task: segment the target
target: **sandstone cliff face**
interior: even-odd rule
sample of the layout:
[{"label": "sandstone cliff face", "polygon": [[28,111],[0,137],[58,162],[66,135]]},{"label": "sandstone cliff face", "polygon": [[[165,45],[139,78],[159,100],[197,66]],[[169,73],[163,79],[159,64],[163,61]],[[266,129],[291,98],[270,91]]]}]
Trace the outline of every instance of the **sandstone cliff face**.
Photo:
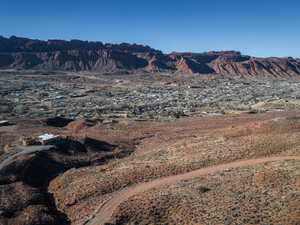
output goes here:
[{"label": "sandstone cliff face", "polygon": [[144,68],[146,71],[153,72],[166,71],[164,70],[175,71],[176,69],[176,60],[167,55],[165,55],[161,53],[138,53],[140,54],[136,54],[136,56],[145,60],[146,60],[147,64],[148,65]]},{"label": "sandstone cliff face", "polygon": [[82,70],[91,71],[106,72],[120,70],[134,70],[145,67],[149,64],[147,61],[134,55],[129,53],[111,50],[86,51],[72,50],[66,51],[45,52],[37,53],[24,53],[22,52],[6,54],[0,54],[0,67],[6,68],[29,69],[63,70],[76,71],[84,71]]},{"label": "sandstone cliff face", "polygon": [[238,52],[234,51],[214,51],[203,53],[177,53],[165,54],[148,46],[124,43],[120,44],[104,44],[100,42],[92,42],[76,40],[67,41],[61,40],[54,40],[42,41],[16,37],[6,38],[0,36],[0,68],[55,70],[76,71],[91,71],[109,73],[121,71],[125,73],[133,73],[137,71],[159,72],[166,71],[189,75],[190,74],[221,74],[229,76],[250,77],[257,78],[266,77],[272,79],[287,79],[300,76],[300,59],[295,59],[290,57],[284,58],[258,58],[242,55]]},{"label": "sandstone cliff face", "polygon": [[177,61],[176,62],[176,67],[177,71],[189,74],[199,73],[200,74],[205,74],[214,73],[214,72],[206,63],[198,62],[196,58],[190,57],[180,56],[176,56]]},{"label": "sandstone cliff face", "polygon": [[208,74],[212,73],[234,76],[250,76],[260,78],[258,77],[281,78],[286,78],[298,76],[300,75],[300,60],[289,57],[287,58],[258,58],[247,56],[242,55],[238,52],[230,51],[223,51],[219,52],[209,52],[200,54],[186,53],[172,53],[170,57],[176,58],[181,57],[177,64],[177,69],[184,72],[191,73]]},{"label": "sandstone cliff face", "polygon": [[14,36],[7,38],[0,36],[0,52],[10,53],[17,52],[30,52],[34,53],[39,52],[47,52],[60,51],[75,50],[86,51],[91,50],[95,51],[103,49],[120,51],[127,52],[155,52],[160,53],[160,51],[154,49],[148,46],[133,44],[124,43],[118,44],[104,44],[101,42],[74,40],[67,41],[63,40],[52,40],[44,41],[18,37]]},{"label": "sandstone cliff face", "polygon": [[292,58],[259,58],[250,57],[246,58],[232,60],[217,60],[212,63],[212,67],[217,73],[224,74],[244,75],[257,76],[263,75],[264,76],[283,77],[300,76],[300,61]]}]

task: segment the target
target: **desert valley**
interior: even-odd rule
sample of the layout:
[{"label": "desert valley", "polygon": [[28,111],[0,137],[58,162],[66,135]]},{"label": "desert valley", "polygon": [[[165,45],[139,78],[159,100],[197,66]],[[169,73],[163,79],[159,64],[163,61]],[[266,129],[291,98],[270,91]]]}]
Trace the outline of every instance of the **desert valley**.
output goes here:
[{"label": "desert valley", "polygon": [[187,224],[232,225],[253,224],[276,225],[300,225],[300,59],[289,57],[274,57],[264,58],[245,55],[236,51],[212,51],[200,53],[174,52],[167,54],[148,46],[124,43],[120,44],[105,44],[100,42],[52,40],[44,41],[13,36],[9,38],[0,36],[0,225],[56,225]]}]

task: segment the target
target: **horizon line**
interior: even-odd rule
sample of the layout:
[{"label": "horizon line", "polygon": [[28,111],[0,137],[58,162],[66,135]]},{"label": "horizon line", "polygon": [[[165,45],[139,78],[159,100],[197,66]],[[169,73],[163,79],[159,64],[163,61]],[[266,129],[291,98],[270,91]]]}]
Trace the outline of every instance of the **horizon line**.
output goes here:
[{"label": "horizon line", "polygon": [[45,38],[47,39],[39,38],[35,38],[23,36],[11,35],[1,35],[0,33],[0,37],[2,37],[8,39],[13,38],[11,37],[21,38],[40,41],[50,41],[54,40],[63,41],[67,41],[69,42],[74,40],[86,42],[98,42],[104,44],[102,45],[111,44],[119,45],[121,44],[140,45],[142,46],[149,47],[155,50],[160,51],[164,54],[168,55],[170,54],[179,53],[183,54],[187,53],[196,54],[203,54],[211,52],[228,52],[232,51],[233,52],[237,52],[244,56],[249,56],[253,58],[289,58],[300,59],[300,56],[288,56],[290,55],[282,56],[257,56],[250,54],[245,54],[240,50],[230,49],[224,50],[226,49],[218,49],[218,48],[210,50],[196,51],[191,51],[187,50],[183,51],[169,50],[170,51],[160,49],[155,47],[153,47],[149,44],[144,43],[128,42],[121,42],[123,41],[117,42],[106,42],[98,40],[86,40],[74,38],[75,39],[69,38]]}]

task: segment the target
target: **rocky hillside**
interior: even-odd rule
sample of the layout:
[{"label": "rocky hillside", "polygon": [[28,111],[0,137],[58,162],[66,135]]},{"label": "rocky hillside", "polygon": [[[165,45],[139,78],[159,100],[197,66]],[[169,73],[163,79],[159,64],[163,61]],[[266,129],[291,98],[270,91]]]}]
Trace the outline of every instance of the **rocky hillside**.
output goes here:
[{"label": "rocky hillside", "polygon": [[0,68],[55,70],[78,71],[90,71],[110,73],[121,72],[125,74],[139,71],[156,72],[166,71],[187,74],[219,74],[244,77],[284,78],[298,77],[300,74],[300,59],[295,59],[290,57],[284,58],[259,58],[243,55],[239,52],[233,51],[215,51],[203,53],[177,53],[165,54],[148,46],[124,43],[120,44],[104,44],[101,42],[94,42],[75,40],[68,41],[60,40],[51,40],[45,41],[14,37],[6,38],[0,36]]},{"label": "rocky hillside", "polygon": [[[70,169],[102,164],[113,158],[120,158],[129,155],[133,150],[131,145],[122,144],[118,146],[90,138],[81,139],[77,140],[73,137],[68,137],[53,145],[44,145],[18,146],[19,152],[7,157],[6,159],[0,162],[0,224],[7,225],[56,225],[54,224],[66,225],[70,224],[67,217],[57,209],[53,197],[47,190],[48,184],[51,180],[60,174]],[[77,125],[84,121],[76,121]]]}]

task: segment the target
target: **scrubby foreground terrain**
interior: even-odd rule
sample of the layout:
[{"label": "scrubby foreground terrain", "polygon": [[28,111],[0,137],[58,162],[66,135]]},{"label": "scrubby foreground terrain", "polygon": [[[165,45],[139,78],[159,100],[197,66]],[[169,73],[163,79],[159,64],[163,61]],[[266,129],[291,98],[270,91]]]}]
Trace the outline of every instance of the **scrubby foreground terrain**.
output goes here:
[{"label": "scrubby foreground terrain", "polygon": [[[0,217],[3,224],[109,224],[278,224],[294,225],[299,224],[300,186],[299,163],[300,149],[300,120],[298,111],[289,112],[274,112],[251,114],[204,115],[196,118],[183,118],[166,121],[144,121],[133,119],[115,119],[115,122],[107,123],[100,119],[85,119],[69,122],[63,127],[52,126],[57,124],[44,119],[10,119],[12,124],[1,128],[1,143],[5,146],[0,167],[1,179]],[[19,136],[34,135],[49,132],[69,137],[67,144],[44,149],[38,145],[31,150],[18,147]]]}]

